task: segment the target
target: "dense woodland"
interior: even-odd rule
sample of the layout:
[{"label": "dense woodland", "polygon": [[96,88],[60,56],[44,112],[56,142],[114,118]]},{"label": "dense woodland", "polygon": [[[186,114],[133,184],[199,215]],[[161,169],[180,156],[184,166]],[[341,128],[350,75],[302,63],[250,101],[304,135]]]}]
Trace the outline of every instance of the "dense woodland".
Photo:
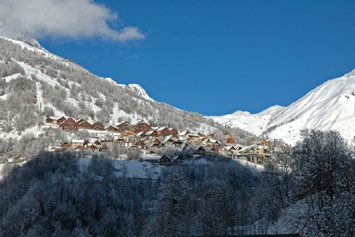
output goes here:
[{"label": "dense woodland", "polygon": [[111,159],[94,156],[86,169],[80,166],[81,155],[73,153],[58,154],[44,153],[22,165],[14,167],[0,183],[0,236],[201,236],[241,234],[288,233],[300,233],[304,236],[352,236],[355,232],[355,170],[354,149],[347,146],[337,132],[304,131],[303,141],[287,153],[278,154],[282,162],[279,168],[269,164],[262,173],[228,159],[219,159],[212,162],[198,163],[193,166],[167,166],[158,180],[144,180],[127,178],[123,175],[117,175]]},{"label": "dense woodland", "polygon": [[[99,120],[103,123],[111,123],[115,124],[121,121],[130,120],[133,114],[138,118],[145,119],[157,126],[164,126],[173,127],[179,130],[197,129],[203,124],[207,124],[222,134],[227,130],[243,142],[250,141],[250,134],[242,130],[227,128],[199,114],[180,110],[164,103],[152,101],[143,97],[133,89],[115,84],[108,80],[96,76],[71,61],[58,58],[52,58],[36,52],[30,51],[4,39],[0,39],[0,78],[21,73],[24,79],[7,81],[1,79],[0,96],[7,94],[15,96],[21,102],[14,106],[14,101],[9,97],[4,101],[0,99],[0,109],[5,112],[0,114],[0,121],[7,130],[14,129],[13,124],[22,124],[22,111],[30,111],[30,120],[26,126],[33,126],[42,121],[43,115],[52,116],[53,112],[52,106],[68,117]],[[42,110],[36,106],[36,81],[40,84],[40,89],[43,93],[44,104]],[[17,62],[23,62],[36,69],[31,75],[26,75],[24,70]],[[130,116],[113,117],[113,111],[116,107]],[[50,78],[55,85],[39,78],[44,76]],[[21,105],[21,110],[16,110],[18,115],[11,117],[13,111]],[[16,130],[21,133],[25,126],[18,125]],[[93,103],[98,107],[98,111],[92,108]]]}]

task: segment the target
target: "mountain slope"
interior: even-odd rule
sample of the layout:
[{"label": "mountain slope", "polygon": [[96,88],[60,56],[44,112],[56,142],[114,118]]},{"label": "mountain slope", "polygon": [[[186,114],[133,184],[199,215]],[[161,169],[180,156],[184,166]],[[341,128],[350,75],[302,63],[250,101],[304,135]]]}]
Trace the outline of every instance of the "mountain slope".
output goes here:
[{"label": "mountain slope", "polygon": [[294,103],[289,106],[280,113],[272,117],[267,127],[267,132],[270,137],[281,138],[292,144],[299,140],[300,136],[299,131],[303,129],[338,130],[346,140],[350,141],[355,135],[355,76],[353,72],[339,78],[328,81],[316,88]]},{"label": "mountain slope", "polygon": [[264,131],[272,116],[282,111],[285,107],[275,105],[257,114],[252,114],[246,111],[237,111],[232,114],[221,116],[211,116],[211,118],[220,123],[233,127],[237,127],[247,131],[258,136],[260,136]]},{"label": "mountain slope", "polygon": [[180,130],[198,130],[202,132],[213,132],[222,136],[224,132],[229,132],[243,143],[243,138],[247,139],[250,134],[240,130],[227,128],[199,114],[181,110],[167,104],[154,101],[141,86],[134,84],[125,85],[117,83],[109,78],[105,78],[94,75],[71,60],[64,59],[49,52],[39,45],[38,41],[25,39],[11,39],[0,35],[0,140],[12,138],[18,139],[27,134],[32,134],[39,136],[44,133],[43,124],[46,116],[60,117],[64,116],[76,119],[83,119],[93,122],[99,121],[105,125],[116,125],[122,121],[135,122],[141,120],[145,120],[157,126],[164,126],[173,127]]},{"label": "mountain slope", "polygon": [[257,135],[264,134],[272,138],[282,139],[293,146],[300,138],[300,130],[305,129],[338,130],[344,138],[349,142],[355,135],[355,70],[339,78],[327,81],[313,90],[292,104],[285,108],[274,106],[258,114],[250,114],[246,112],[237,111],[235,114],[218,117],[211,117],[216,121],[235,127],[242,128]]}]

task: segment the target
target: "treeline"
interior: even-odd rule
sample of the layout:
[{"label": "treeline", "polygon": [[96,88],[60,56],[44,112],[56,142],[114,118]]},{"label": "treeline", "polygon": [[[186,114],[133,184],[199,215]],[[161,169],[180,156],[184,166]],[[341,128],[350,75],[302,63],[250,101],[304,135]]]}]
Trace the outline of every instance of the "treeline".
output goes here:
[{"label": "treeline", "polygon": [[353,151],[348,148],[338,133],[312,131],[304,133],[304,140],[293,151],[293,155],[279,154],[282,161],[282,170],[277,169],[270,164],[264,172],[259,172],[231,160],[220,160],[213,162],[196,163],[193,167],[185,165],[166,167],[158,180],[130,179],[118,174],[112,160],[93,157],[88,166],[82,165],[81,156],[69,153],[60,155],[50,153],[40,155],[21,166],[17,166],[0,184],[0,235],[5,236],[169,236],[211,236],[239,234],[300,233],[304,236],[352,236],[355,230],[354,220],[355,212],[354,162]]}]

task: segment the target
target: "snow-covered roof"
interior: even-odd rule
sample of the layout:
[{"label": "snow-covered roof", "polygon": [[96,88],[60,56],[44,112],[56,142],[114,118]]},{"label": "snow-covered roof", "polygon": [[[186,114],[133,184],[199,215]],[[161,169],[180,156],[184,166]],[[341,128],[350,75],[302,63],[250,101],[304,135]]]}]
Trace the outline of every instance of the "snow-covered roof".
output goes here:
[{"label": "snow-covered roof", "polygon": [[165,143],[171,139],[172,139],[172,135],[170,135],[166,137],[162,143]]},{"label": "snow-covered roof", "polygon": [[151,131],[146,132],[146,136],[147,134],[148,136],[152,134],[154,131],[151,130]]},{"label": "snow-covered roof", "polygon": [[74,139],[73,138],[72,143],[84,143],[84,140]]}]

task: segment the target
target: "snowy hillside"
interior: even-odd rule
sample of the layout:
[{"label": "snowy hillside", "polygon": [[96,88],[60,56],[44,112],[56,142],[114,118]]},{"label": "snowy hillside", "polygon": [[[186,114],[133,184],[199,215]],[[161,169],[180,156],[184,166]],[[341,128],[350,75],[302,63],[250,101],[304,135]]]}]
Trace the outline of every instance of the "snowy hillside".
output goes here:
[{"label": "snowy hillside", "polygon": [[328,81],[316,88],[294,103],[289,106],[280,113],[272,117],[269,123],[267,132],[270,137],[280,138],[292,144],[298,141],[300,137],[299,131],[303,129],[338,130],[344,138],[349,141],[355,136],[355,73],[350,73],[342,77]]},{"label": "snowy hillside", "polygon": [[275,105],[257,114],[252,114],[246,111],[237,111],[232,114],[221,116],[212,116],[211,118],[220,123],[225,124],[232,127],[237,127],[247,131],[258,136],[260,136],[263,132],[267,126],[272,116],[282,111],[285,107]]},{"label": "snowy hillside", "polygon": [[235,127],[238,127],[255,134],[259,135],[263,133],[272,138],[282,139],[293,146],[300,138],[300,130],[305,129],[338,130],[347,141],[351,141],[355,135],[355,70],[339,78],[327,81],[304,96],[289,106],[285,108],[278,106],[274,106],[258,114],[251,114],[247,112],[236,111],[236,113],[219,117],[212,117],[215,121]]},{"label": "snowy hillside", "polygon": [[171,127],[181,130],[199,130],[206,133],[212,132],[223,135],[227,131],[239,139],[238,135],[244,137],[251,135],[243,131],[227,128],[199,114],[181,110],[167,104],[154,101],[139,84],[124,85],[116,83],[113,79],[94,75],[71,60],[64,59],[45,50],[36,40],[12,38],[0,36],[0,111],[0,139],[7,139],[11,138],[18,139],[27,134],[38,136],[44,132],[43,127],[46,116],[59,117],[63,116],[86,120],[92,123],[99,121],[105,126],[116,125],[123,121],[135,122],[144,120],[156,126],[164,126]]}]

